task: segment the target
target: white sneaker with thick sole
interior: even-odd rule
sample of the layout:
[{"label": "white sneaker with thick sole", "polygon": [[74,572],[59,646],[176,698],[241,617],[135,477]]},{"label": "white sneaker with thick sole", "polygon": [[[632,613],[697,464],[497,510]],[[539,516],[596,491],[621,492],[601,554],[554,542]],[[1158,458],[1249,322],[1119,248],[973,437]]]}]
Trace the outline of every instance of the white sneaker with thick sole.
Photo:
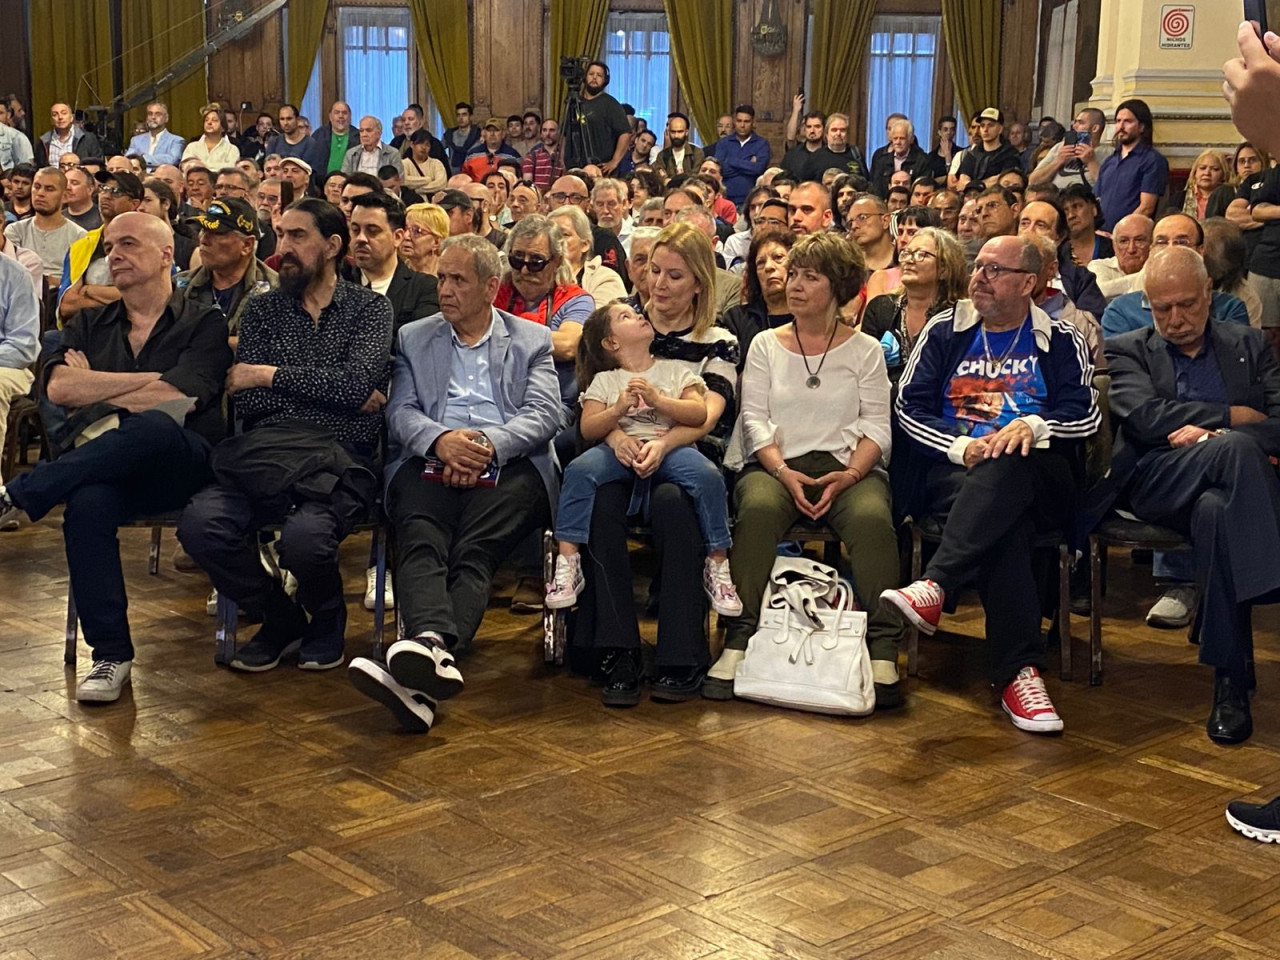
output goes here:
[{"label": "white sneaker with thick sole", "polygon": [[731,578],[729,561],[707,557],[705,561],[703,582],[704,590],[709,598],[716,613],[722,616],[731,617],[741,616],[743,605],[737,593]]},{"label": "white sneaker with thick sole", "polygon": [[436,702],[422,693],[407,689],[397,682],[389,672],[368,658],[358,657],[352,660],[348,669],[350,680],[357,690],[387,707],[407,732],[428,733],[434,721]]},{"label": "white sneaker with thick sole", "polygon": [[[363,601],[364,609],[371,612],[375,610],[376,602],[376,582],[377,568],[376,566],[367,568],[366,591]],[[384,608],[388,610],[395,609],[395,599],[392,578],[388,570],[384,584]]]},{"label": "white sneaker with thick sole", "polygon": [[130,682],[131,668],[131,661],[115,661],[103,660],[95,662],[91,670],[78,684],[76,692],[76,700],[82,702],[115,702],[120,696],[124,685]]},{"label": "white sneaker with thick sole", "polygon": [[206,600],[205,606],[206,614],[210,616],[217,616],[218,610],[218,593],[216,589],[212,589]]},{"label": "white sneaker with thick sole", "polygon": [[387,649],[387,669],[397,682],[411,691],[423,693],[433,701],[443,701],[456,695],[463,689],[464,683],[453,654],[437,635],[425,634],[412,639],[399,640]]},{"label": "white sneaker with thick sole", "polygon": [[565,609],[574,605],[585,586],[585,580],[582,570],[580,554],[561,554],[556,557],[553,582],[547,586],[544,602],[548,609]]},{"label": "white sneaker with thick sole", "polygon": [[1167,587],[1164,593],[1150,609],[1146,616],[1146,623],[1150,626],[1161,629],[1179,629],[1190,625],[1197,603],[1197,588],[1192,584],[1175,584]]}]

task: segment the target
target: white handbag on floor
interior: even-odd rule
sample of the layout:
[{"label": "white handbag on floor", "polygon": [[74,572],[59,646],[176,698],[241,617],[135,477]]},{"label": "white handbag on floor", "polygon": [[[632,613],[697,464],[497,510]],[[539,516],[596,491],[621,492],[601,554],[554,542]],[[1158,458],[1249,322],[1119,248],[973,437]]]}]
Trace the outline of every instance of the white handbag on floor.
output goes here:
[{"label": "white handbag on floor", "polygon": [[749,640],[747,650],[735,674],[734,693],[737,697],[789,708],[836,715],[865,716],[875,711],[874,681],[866,643],[867,613],[858,610],[851,586],[830,567],[805,558],[777,558],[761,607],[757,631]]}]

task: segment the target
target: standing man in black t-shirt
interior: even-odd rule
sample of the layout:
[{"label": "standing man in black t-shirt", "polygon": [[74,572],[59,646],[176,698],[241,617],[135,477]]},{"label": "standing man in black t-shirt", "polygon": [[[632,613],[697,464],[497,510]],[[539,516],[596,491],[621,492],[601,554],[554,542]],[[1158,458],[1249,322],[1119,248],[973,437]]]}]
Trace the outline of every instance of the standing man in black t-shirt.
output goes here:
[{"label": "standing man in black t-shirt", "polygon": [[1254,287],[1262,303],[1262,326],[1270,341],[1273,353],[1280,357],[1280,168],[1272,168],[1262,179],[1252,184],[1248,198],[1252,219],[1263,224],[1248,264],[1249,281]]},{"label": "standing man in black t-shirt", "polygon": [[566,116],[562,129],[566,169],[581,167],[588,163],[596,163],[606,175],[612,175],[626,153],[631,141],[631,126],[619,102],[605,91],[609,81],[608,66],[600,60],[588,64],[579,98],[576,117]]},{"label": "standing man in black t-shirt", "polygon": [[957,172],[959,192],[963,193],[970,183],[980,183],[986,186],[996,185],[1000,174],[1012,169],[1021,169],[1021,158],[1019,152],[1003,136],[1003,114],[997,107],[987,107],[978,116],[978,133],[980,142],[974,144],[964,155]]}]

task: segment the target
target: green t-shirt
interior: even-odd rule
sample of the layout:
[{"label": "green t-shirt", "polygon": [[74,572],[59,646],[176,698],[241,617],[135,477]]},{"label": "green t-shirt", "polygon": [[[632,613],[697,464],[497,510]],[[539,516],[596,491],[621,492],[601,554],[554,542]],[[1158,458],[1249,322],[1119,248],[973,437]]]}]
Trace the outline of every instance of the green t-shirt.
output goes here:
[{"label": "green t-shirt", "polygon": [[327,165],[326,174],[341,169],[342,163],[349,148],[350,130],[343,134],[331,134],[331,147]]}]

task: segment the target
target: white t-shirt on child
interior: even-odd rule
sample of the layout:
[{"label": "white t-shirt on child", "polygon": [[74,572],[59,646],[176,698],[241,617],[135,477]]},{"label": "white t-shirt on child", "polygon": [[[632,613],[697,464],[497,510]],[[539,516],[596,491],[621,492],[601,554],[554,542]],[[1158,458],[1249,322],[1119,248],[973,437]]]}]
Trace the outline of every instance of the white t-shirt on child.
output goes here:
[{"label": "white t-shirt on child", "polygon": [[[579,401],[593,400],[610,407],[632,379],[639,377],[647,379],[661,395],[678,399],[691,385],[705,390],[705,382],[685,364],[670,359],[655,359],[653,365],[641,374],[622,369],[603,371],[595,376],[587,390],[580,395]],[[619,427],[627,435],[643,442],[664,436],[675,423],[670,418],[658,414],[656,410],[641,401],[641,405],[633,408],[619,420]]]}]

